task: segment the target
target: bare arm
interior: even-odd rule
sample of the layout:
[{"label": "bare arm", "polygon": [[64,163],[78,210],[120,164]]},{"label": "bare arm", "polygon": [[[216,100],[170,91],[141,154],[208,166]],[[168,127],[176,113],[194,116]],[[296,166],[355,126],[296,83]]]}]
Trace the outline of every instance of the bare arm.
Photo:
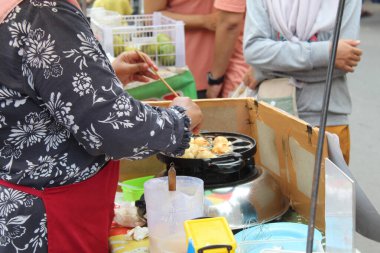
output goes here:
[{"label": "bare arm", "polygon": [[186,29],[205,29],[213,31],[215,30],[216,20],[216,13],[204,14],[206,15],[198,14],[183,14],[166,11],[167,7],[167,0],[144,0],[144,13],[149,14],[158,11],[162,12],[164,15],[174,19],[183,21]]},{"label": "bare arm", "polygon": [[144,0],[144,13],[146,14],[150,14],[156,11],[164,11],[167,7],[167,0]]},{"label": "bare arm", "polygon": [[[236,42],[241,31],[244,19],[244,13],[226,12],[228,11],[218,10],[217,13],[217,18],[215,38],[215,44],[214,59],[211,71],[211,75],[216,79],[222,77],[225,73],[227,69],[232,55],[234,51]],[[207,93],[207,98],[217,98],[222,89],[223,85],[209,86]]]},{"label": "bare arm", "polygon": [[241,31],[243,23],[244,13],[239,13],[229,12],[218,10],[217,23],[215,38],[215,46],[213,66],[211,72],[214,78],[217,78],[223,76],[229,64],[230,57],[231,57],[234,50],[237,39]]},{"label": "bare arm", "polygon": [[167,16],[176,20],[181,20],[184,22],[186,30],[187,29],[206,29],[211,31],[215,31],[216,21],[216,15],[215,13],[205,14],[206,15],[198,14],[182,14],[166,11],[161,12],[166,16]]}]

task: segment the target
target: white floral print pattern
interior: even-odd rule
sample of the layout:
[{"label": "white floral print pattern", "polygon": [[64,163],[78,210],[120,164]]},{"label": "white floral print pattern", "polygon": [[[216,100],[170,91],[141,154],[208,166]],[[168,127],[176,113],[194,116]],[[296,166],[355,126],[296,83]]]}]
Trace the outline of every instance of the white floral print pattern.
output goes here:
[{"label": "white floral print pattern", "polygon": [[0,219],[0,246],[6,246],[9,244],[13,243],[13,239],[16,239],[23,236],[25,234],[26,228],[25,226],[20,226],[23,224],[28,220],[30,216],[17,216],[10,219],[10,220],[6,222],[4,218]]},{"label": "white floral print pattern", "polygon": [[18,6],[16,6],[8,15],[6,19],[5,18],[3,22],[6,23],[7,23],[15,19],[18,13],[20,12],[21,8]]},{"label": "white floral print pattern", "polygon": [[56,1],[48,0],[30,0],[30,2],[33,6],[42,8],[43,7],[53,7],[50,9],[54,12],[57,12],[57,9],[54,7],[57,5]]},{"label": "white floral print pattern", "polygon": [[63,69],[59,62],[60,62],[60,57],[56,54],[55,49],[55,42],[56,41],[52,40],[50,33],[45,37],[45,31],[40,28],[34,30],[30,29],[28,36],[25,40],[25,52],[23,52],[24,57],[26,64],[32,68],[44,69],[44,76],[47,80],[50,76],[57,77],[62,76]]},{"label": "white floral print pattern", "polygon": [[[24,45],[30,31],[30,29],[31,25],[25,20],[21,22],[15,22],[10,25],[9,28],[8,28],[11,34],[11,38],[12,38],[9,43],[12,47],[19,48]],[[21,56],[22,54],[21,52],[21,54],[19,53]]]},{"label": "white floral print pattern", "polygon": [[4,144],[5,144],[0,150],[0,156],[3,158],[16,158],[16,159],[20,157],[21,153],[21,151],[18,146],[12,145],[8,143],[5,140]]},{"label": "white floral print pattern", "polygon": [[56,93],[52,93],[50,98],[50,102],[47,103],[46,106],[57,122],[58,122],[71,129],[76,133],[79,127],[74,123],[74,116],[68,113],[71,111],[72,103],[70,102],[66,102],[61,101],[61,93],[57,93],[57,95],[54,94]]},{"label": "white floral print pattern", "polygon": [[72,50],[64,51],[62,52],[64,53],[66,58],[69,58],[74,57],[74,63],[75,63],[79,62],[79,66],[80,70],[83,70],[84,67],[88,67],[86,60],[86,56],[80,52],[76,49],[70,49]]},{"label": "white floral print pattern", "polygon": [[129,116],[132,111],[132,106],[131,108],[130,100],[126,98],[128,97],[123,96],[118,98],[113,106],[114,111],[115,110],[118,117]]},{"label": "white floral print pattern", "polygon": [[46,248],[46,237],[47,233],[46,224],[46,215],[44,214],[42,219],[40,220],[38,228],[32,231],[35,236],[28,241],[25,245],[19,245],[19,238],[23,238],[27,231],[27,226],[25,225],[30,219],[32,215],[18,215],[11,217],[10,214],[17,210],[20,206],[24,206],[27,208],[33,207],[35,198],[30,195],[25,194],[21,192],[10,189],[11,190],[4,189],[2,192],[0,188],[0,210],[2,210],[0,221],[0,247],[4,246],[12,245],[16,252],[21,252],[28,249],[31,244],[33,251],[31,252],[37,252],[37,248]]},{"label": "white floral print pattern", "polygon": [[9,214],[17,209],[19,205],[22,205],[24,196],[20,193],[22,192],[16,191],[11,189],[10,191],[6,190],[0,193],[0,216],[3,217],[7,216]]},{"label": "white floral print pattern", "polygon": [[30,147],[36,143],[40,142],[46,135],[47,130],[45,124],[47,123],[42,119],[41,119],[37,113],[29,113],[25,118],[25,122],[23,123],[18,122],[17,126],[11,128],[11,133],[7,141],[13,145],[18,146],[22,149],[25,147]]},{"label": "white floral print pattern", "polygon": [[151,154],[155,152],[147,147],[149,146],[147,144],[141,147],[135,148],[134,149],[134,155],[127,157],[130,160],[138,160],[143,158],[143,157],[151,155]]},{"label": "white floral print pattern", "polygon": [[46,69],[51,65],[59,60],[59,56],[55,54],[54,50],[55,42],[56,41],[52,40],[50,34],[47,37],[44,41],[45,33],[42,29],[38,28],[38,29],[30,31],[29,35],[25,42],[26,46],[25,57],[26,57],[26,61],[31,67],[38,68],[42,68]]},{"label": "white floral print pattern", "polygon": [[79,182],[82,181],[81,178],[88,178],[95,174],[99,171],[99,164],[96,163],[90,167],[86,168],[85,169],[80,171],[79,175],[77,175],[75,182]]},{"label": "white floral print pattern", "polygon": [[28,168],[30,169],[31,173],[29,173],[30,177],[33,179],[37,179],[41,177],[47,177],[51,175],[54,168],[57,164],[56,160],[53,157],[47,156],[43,157],[38,158],[38,162],[40,163],[36,164],[31,163],[33,162],[27,161]]},{"label": "white floral print pattern", "polygon": [[[34,83],[33,74],[31,70],[27,64],[25,63],[24,62],[21,66],[22,71],[22,75],[25,77],[27,77],[27,81],[29,85],[30,88],[34,90]],[[25,61],[24,59],[23,62]]]},{"label": "white floral print pattern", "polygon": [[64,178],[62,182],[61,183],[61,184],[65,184],[68,180],[76,177],[77,176],[78,176],[80,169],[77,165],[73,164],[71,165],[66,167],[66,173],[67,173]]},{"label": "white floral print pattern", "polygon": [[[39,190],[81,182],[93,176],[102,169],[111,158],[141,159],[159,152],[178,153],[185,149],[190,134],[186,129],[184,112],[177,109],[165,110],[145,105],[135,100],[125,93],[98,41],[94,37],[84,16],[64,1],[42,0],[29,0],[23,2],[6,17],[6,23],[0,24],[0,47],[5,49],[0,56],[0,178],[15,184],[31,186]],[[47,252],[47,220],[44,205],[40,198],[0,185],[0,253]],[[15,72],[4,72],[3,63],[12,67]],[[66,11],[65,19],[55,18],[62,10]],[[58,29],[70,25],[70,29]],[[117,145],[113,143],[125,143],[125,145]],[[44,20],[36,19],[42,15]]]},{"label": "white floral print pattern", "polygon": [[103,139],[100,135],[96,133],[94,126],[91,123],[91,129],[88,129],[82,132],[83,136],[83,139],[87,141],[89,146],[93,149],[100,149],[98,148],[102,146],[102,139]]},{"label": "white floral print pattern", "polygon": [[113,113],[109,113],[109,115],[106,119],[98,121],[101,123],[109,124],[112,125],[113,129],[118,130],[116,129],[125,128],[132,128],[134,125],[135,124],[128,119],[120,119],[117,113],[117,112]]},{"label": "white floral print pattern", "polygon": [[97,90],[94,89],[92,85],[92,81],[91,77],[89,77],[87,73],[82,72],[80,73],[76,73],[76,74],[73,78],[74,81],[72,83],[74,87],[74,92],[78,93],[80,95],[78,96],[83,96],[87,94],[92,94],[93,104],[101,102],[103,102],[106,100],[102,97],[98,97],[97,94]]},{"label": "white floral print pattern", "polygon": [[99,46],[99,42],[92,36],[88,36],[82,32],[76,35],[79,40],[81,44],[79,49],[74,49],[63,51],[64,54],[66,54],[66,58],[74,57],[74,63],[79,62],[80,71],[81,69],[82,71],[84,67],[88,67],[87,62],[87,58],[91,59],[92,61],[101,63],[103,67],[110,70],[112,69],[106,57],[102,51]]},{"label": "white floral print pattern", "polygon": [[46,151],[48,152],[51,148],[56,149],[57,149],[59,145],[67,140],[70,136],[70,131],[61,124],[60,125],[58,122],[54,122],[48,126],[47,129],[48,132],[44,140],[44,142],[46,146]]},{"label": "white floral print pattern", "polygon": [[39,226],[34,232],[35,236],[34,237],[30,239],[29,244],[30,242],[32,249],[33,247],[33,252],[38,252],[37,249],[46,247],[47,235],[47,229],[46,222],[47,224],[46,214],[44,214],[44,216],[42,220],[40,221]]},{"label": "white floral print pattern", "polygon": [[10,89],[4,86],[0,86],[0,106],[1,108],[5,108],[6,106],[10,106],[12,103],[14,107],[18,107],[26,102],[26,98],[21,95],[20,93]]},{"label": "white floral print pattern", "polygon": [[104,60],[104,56],[99,47],[98,48],[98,44],[94,38],[95,37],[91,37],[87,36],[82,32],[79,34],[77,34],[78,39],[81,41],[81,45],[79,49],[86,55],[92,58],[92,60],[96,62],[100,59]]},{"label": "white floral print pattern", "polygon": [[2,127],[7,125],[5,120],[5,116],[4,116],[0,114],[0,128],[2,128]]},{"label": "white floral print pattern", "polygon": [[76,73],[76,74],[73,78],[74,80],[72,84],[73,84],[74,88],[74,92],[78,93],[80,96],[84,96],[85,94],[89,94],[91,93],[93,88],[91,82],[92,84],[92,79],[86,73],[80,72],[82,73]]}]

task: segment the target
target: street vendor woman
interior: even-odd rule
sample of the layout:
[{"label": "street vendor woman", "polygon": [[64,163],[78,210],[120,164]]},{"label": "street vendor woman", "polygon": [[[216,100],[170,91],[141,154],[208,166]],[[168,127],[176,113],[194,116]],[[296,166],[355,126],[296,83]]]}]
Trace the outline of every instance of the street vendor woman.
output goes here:
[{"label": "street vendor woman", "polygon": [[198,128],[202,118],[199,107],[187,98],[176,98],[168,109],[153,107],[135,100],[123,91],[122,84],[134,80],[145,80],[154,75],[148,73],[148,65],[141,62],[135,53],[123,53],[111,65],[91,31],[86,18],[79,9],[76,2],[61,0],[0,0],[0,197],[0,253],[24,252],[107,253],[109,227],[113,217],[113,206],[118,177],[118,164],[116,160],[121,158],[140,159],[159,152],[181,155],[188,146],[191,132]]}]

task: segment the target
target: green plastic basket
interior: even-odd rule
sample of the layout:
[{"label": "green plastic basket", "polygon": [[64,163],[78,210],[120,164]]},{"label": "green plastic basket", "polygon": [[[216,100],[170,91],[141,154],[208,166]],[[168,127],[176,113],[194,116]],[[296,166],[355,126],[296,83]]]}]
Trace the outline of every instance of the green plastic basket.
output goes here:
[{"label": "green plastic basket", "polygon": [[132,202],[140,199],[142,194],[144,193],[144,183],[148,180],[154,177],[155,176],[145,176],[147,177],[142,177],[128,180],[124,181],[118,184],[121,186],[123,193],[124,200]]}]

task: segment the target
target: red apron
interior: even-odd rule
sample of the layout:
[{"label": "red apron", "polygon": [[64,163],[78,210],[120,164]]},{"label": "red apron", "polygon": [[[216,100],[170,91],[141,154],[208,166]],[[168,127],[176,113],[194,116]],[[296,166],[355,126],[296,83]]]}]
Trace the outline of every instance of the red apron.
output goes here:
[{"label": "red apron", "polygon": [[31,194],[42,199],[45,206],[47,217],[48,243],[48,253],[69,253],[73,252],[90,253],[105,253],[109,252],[108,241],[109,231],[113,217],[114,201],[119,172],[119,161],[111,161],[94,176],[84,181],[74,184],[37,190],[33,188],[20,185],[12,184],[6,181],[0,180],[0,185],[12,188],[16,190]]}]

